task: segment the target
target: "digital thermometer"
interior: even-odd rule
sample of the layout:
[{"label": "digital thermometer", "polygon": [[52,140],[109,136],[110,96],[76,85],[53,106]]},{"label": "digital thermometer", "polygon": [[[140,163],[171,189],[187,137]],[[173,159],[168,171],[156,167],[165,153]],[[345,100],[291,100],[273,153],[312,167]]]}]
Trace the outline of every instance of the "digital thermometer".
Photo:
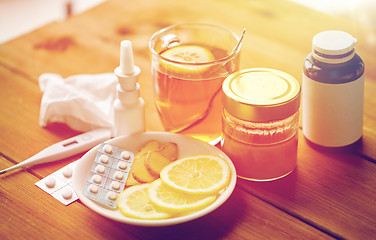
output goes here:
[{"label": "digital thermometer", "polygon": [[50,146],[28,159],[4,170],[0,171],[0,175],[12,170],[22,167],[24,167],[42,163],[50,162],[60,160],[88,150],[106,140],[111,139],[111,130],[104,128],[99,128],[73,137],[62,141],[57,143]]}]

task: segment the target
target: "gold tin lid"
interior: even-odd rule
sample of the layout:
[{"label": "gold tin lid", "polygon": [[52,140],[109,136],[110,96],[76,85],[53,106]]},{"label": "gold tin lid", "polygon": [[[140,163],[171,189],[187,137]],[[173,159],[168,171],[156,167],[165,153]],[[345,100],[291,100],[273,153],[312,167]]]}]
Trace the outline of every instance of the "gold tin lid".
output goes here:
[{"label": "gold tin lid", "polygon": [[250,121],[261,122],[284,119],[292,115],[298,111],[300,106],[300,84],[295,78],[288,74],[281,71],[267,68],[253,68],[239,71],[232,74],[227,77],[224,82],[222,88],[224,94],[223,98],[224,108],[232,115],[243,120]]}]

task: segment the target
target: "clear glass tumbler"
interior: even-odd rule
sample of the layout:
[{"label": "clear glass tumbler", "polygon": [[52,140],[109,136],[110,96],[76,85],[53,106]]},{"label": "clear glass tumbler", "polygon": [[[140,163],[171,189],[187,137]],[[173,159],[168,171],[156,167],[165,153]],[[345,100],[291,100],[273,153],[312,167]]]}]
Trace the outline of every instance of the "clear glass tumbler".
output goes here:
[{"label": "clear glass tumbler", "polygon": [[172,132],[177,132],[194,137],[207,142],[221,139],[221,120],[222,106],[221,89],[224,79],[230,74],[239,69],[239,48],[234,51],[239,39],[235,34],[219,26],[204,24],[179,24],[168,27],[157,32],[152,37],[149,44],[152,55],[152,74],[155,98],[155,103],[165,130]]}]

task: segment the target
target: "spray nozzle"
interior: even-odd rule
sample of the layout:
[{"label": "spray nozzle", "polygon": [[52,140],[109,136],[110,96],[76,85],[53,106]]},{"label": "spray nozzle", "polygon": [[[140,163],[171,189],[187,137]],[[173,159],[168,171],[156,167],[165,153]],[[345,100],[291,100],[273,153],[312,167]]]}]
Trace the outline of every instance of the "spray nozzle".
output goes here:
[{"label": "spray nozzle", "polygon": [[127,40],[123,40],[121,43],[120,54],[120,70],[123,75],[132,75],[134,72],[134,62],[132,45],[131,41]]},{"label": "spray nozzle", "polygon": [[132,45],[131,41],[127,40],[123,40],[120,45],[120,65],[115,70],[115,74],[117,75],[119,83],[123,89],[128,91],[136,89],[136,85],[138,76],[140,73],[140,69],[136,66],[134,65],[134,61]]}]

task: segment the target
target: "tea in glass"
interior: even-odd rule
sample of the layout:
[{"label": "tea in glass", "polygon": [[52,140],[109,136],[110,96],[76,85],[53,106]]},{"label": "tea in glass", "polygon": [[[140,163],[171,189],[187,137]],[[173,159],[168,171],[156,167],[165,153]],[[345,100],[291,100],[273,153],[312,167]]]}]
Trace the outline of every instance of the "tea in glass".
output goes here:
[{"label": "tea in glass", "polygon": [[227,30],[213,25],[197,24],[182,24],[169,27],[154,34],[150,42],[150,48],[153,54],[152,59],[152,74],[155,97],[155,103],[162,122],[166,130],[192,136],[207,142],[220,138],[222,125],[221,121],[222,105],[221,89],[224,79],[230,74],[238,70],[239,66],[239,50],[233,52],[238,40],[237,36]]}]

